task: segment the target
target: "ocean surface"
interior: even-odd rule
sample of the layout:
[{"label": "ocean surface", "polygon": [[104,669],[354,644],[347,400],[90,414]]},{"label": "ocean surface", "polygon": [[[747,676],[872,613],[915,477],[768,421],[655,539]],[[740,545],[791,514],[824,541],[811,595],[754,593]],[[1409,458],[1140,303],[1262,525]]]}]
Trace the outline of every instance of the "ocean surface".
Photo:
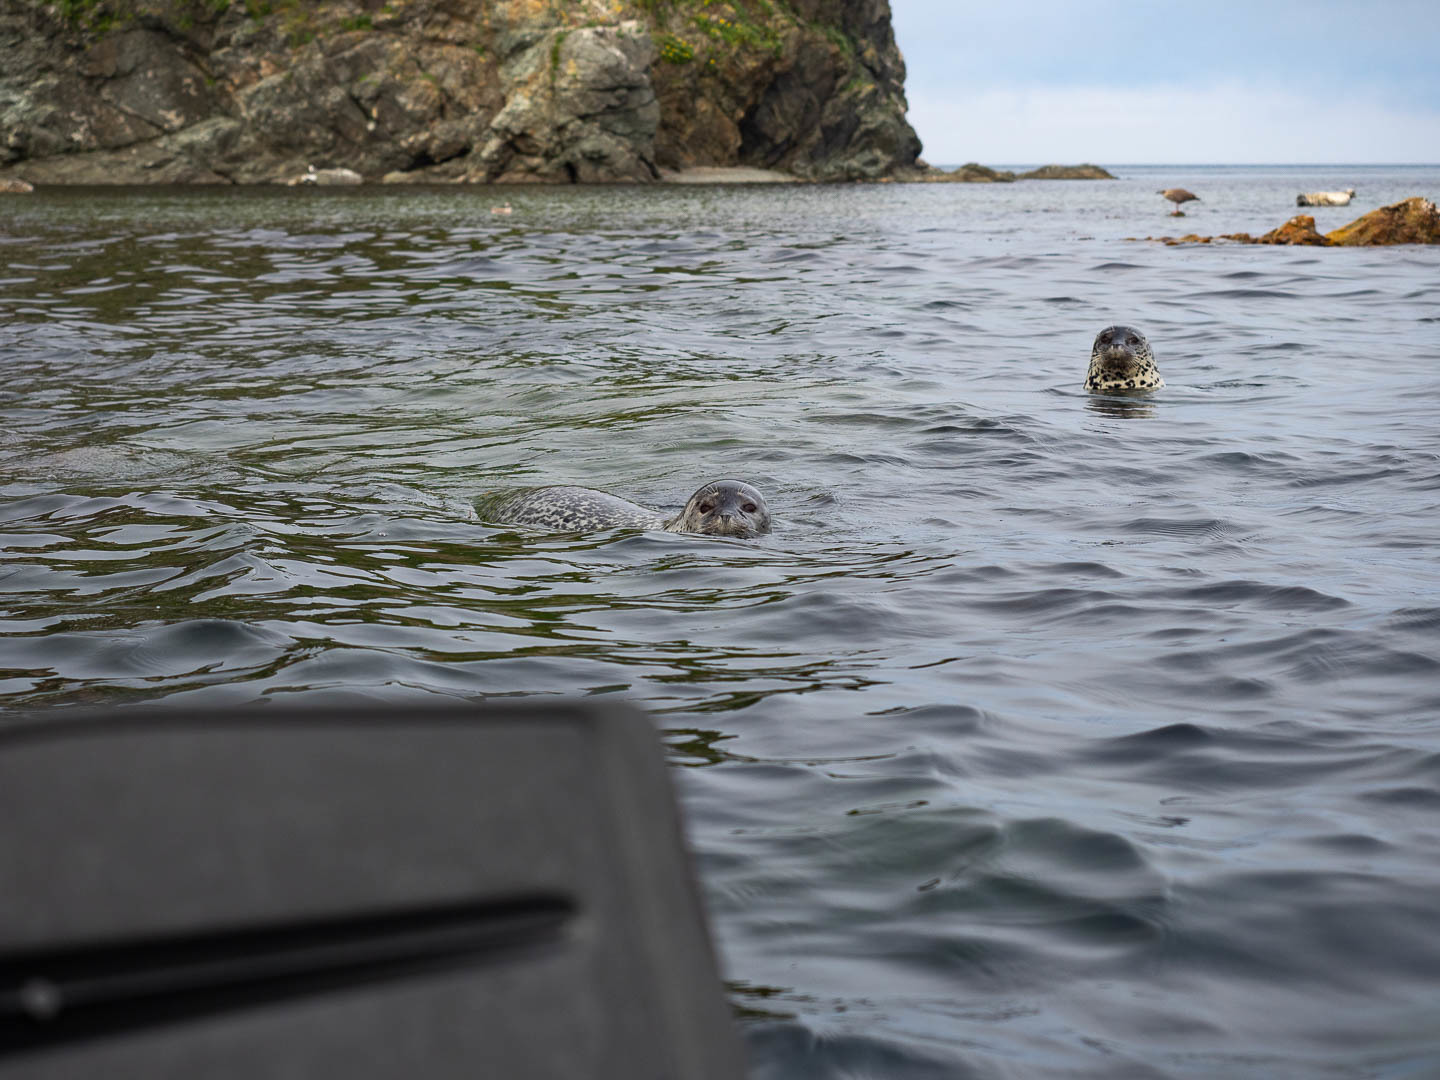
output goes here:
[{"label": "ocean surface", "polygon": [[[0,205],[0,710],[161,701],[192,710],[243,702],[411,704],[502,695],[620,695],[650,710],[665,736],[728,985],[758,1080],[777,1078],[1434,1078],[1440,1069],[1440,248],[1168,247],[1133,237],[1268,230],[1294,215],[1297,192],[1355,186],[1352,207],[1311,209],[1323,231],[1403,196],[1440,197],[1440,167],[1112,167],[1118,181],[960,185],[44,190]],[[513,485],[584,484],[671,509],[704,480],[730,476],[759,485],[777,518],[773,535],[751,542],[638,532],[543,536],[479,520],[476,499]],[[1080,391],[1093,335],[1119,321],[1147,333],[1168,386],[1149,398],[1094,397]],[[1156,189],[1179,185],[1202,196],[1177,220]]]}]

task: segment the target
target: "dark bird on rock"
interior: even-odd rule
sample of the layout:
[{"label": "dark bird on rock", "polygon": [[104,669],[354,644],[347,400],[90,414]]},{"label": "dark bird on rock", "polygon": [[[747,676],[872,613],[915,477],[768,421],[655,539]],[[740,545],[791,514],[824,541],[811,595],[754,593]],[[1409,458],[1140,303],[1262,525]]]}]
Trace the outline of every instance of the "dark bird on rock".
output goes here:
[{"label": "dark bird on rock", "polygon": [[1172,216],[1183,216],[1183,212],[1180,208],[1181,204],[1192,200],[1199,201],[1199,197],[1183,188],[1171,188],[1157,192],[1177,206]]}]

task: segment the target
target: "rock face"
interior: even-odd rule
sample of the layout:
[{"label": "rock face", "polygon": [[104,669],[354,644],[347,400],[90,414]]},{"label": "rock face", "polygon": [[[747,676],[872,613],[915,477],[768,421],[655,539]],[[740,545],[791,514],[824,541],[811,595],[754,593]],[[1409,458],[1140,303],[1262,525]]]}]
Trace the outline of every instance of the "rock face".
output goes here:
[{"label": "rock face", "polygon": [[1327,234],[1327,239],[1337,246],[1367,246],[1416,243],[1421,244],[1440,244],[1440,215],[1435,204],[1421,197],[1412,197],[1400,202],[1383,207],[1363,215],[1358,219]]},{"label": "rock face", "polygon": [[40,183],[279,182],[319,169],[351,169],[369,180],[544,182],[650,181],[664,168],[743,166],[777,169],[815,180],[874,179],[914,171],[921,144],[905,119],[904,65],[891,31],[889,0],[337,0],[318,3],[283,0],[0,0],[0,174]]}]

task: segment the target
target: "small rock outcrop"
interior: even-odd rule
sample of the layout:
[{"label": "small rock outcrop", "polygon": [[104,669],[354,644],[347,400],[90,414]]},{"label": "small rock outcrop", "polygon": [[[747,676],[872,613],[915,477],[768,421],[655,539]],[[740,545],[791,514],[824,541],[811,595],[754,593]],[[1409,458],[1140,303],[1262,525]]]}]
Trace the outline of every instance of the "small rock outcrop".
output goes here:
[{"label": "small rock outcrop", "polygon": [[46,183],[277,183],[327,170],[348,169],[368,180],[443,182],[595,182],[656,180],[664,170],[719,166],[771,169],[814,180],[877,179],[915,171],[921,143],[905,119],[904,65],[893,36],[888,0],[345,0],[0,0],[0,176]]},{"label": "small rock outcrop", "polygon": [[0,194],[23,194],[33,192],[34,186],[25,181],[15,178],[2,178],[0,182]]},{"label": "small rock outcrop", "polygon": [[1317,231],[1313,215],[1296,215],[1282,225],[1251,241],[1258,244],[1308,246],[1328,246],[1332,242]]},{"label": "small rock outcrop", "polygon": [[1074,180],[1117,179],[1104,168],[1091,164],[1083,164],[1072,166],[1056,165],[1052,164],[1019,174],[1018,179],[1061,180]]},{"label": "small rock outcrop", "polygon": [[1440,244],[1440,213],[1434,203],[1421,197],[1413,197],[1367,213],[1349,224],[1325,234],[1318,233],[1312,215],[1297,215],[1271,232],[1255,237],[1245,233],[1225,234],[1218,238],[1192,234],[1180,237],[1145,237],[1171,246],[1190,243],[1210,243],[1217,239],[1248,244],[1324,246],[1379,246],[1399,244]]},{"label": "small rock outcrop", "polygon": [[1074,166],[1049,165],[1020,174],[1007,170],[998,170],[971,162],[949,171],[927,166],[904,178],[922,182],[997,183],[1005,183],[1027,179],[1116,179],[1113,175],[1099,166],[1085,164]]},{"label": "small rock outcrop", "polygon": [[1011,183],[1017,178],[1013,172],[997,170],[972,162],[951,170],[947,170],[923,165],[905,179],[917,182],[938,183]]},{"label": "small rock outcrop", "polygon": [[1417,196],[1371,211],[1352,222],[1327,234],[1327,240],[1338,246],[1371,246],[1401,244],[1440,244],[1440,213],[1433,202]]}]

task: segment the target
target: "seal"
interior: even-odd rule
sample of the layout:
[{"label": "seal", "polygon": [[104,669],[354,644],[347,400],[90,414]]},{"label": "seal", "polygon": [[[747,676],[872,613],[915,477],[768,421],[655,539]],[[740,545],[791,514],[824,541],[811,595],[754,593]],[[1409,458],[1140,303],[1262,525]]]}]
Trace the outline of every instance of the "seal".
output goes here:
[{"label": "seal", "polygon": [[1095,338],[1084,388],[1089,391],[1107,392],[1137,390],[1154,390],[1164,386],[1148,342],[1144,335],[1132,327],[1117,325],[1102,330]]},{"label": "seal", "polygon": [[1296,205],[1301,207],[1310,206],[1345,206],[1349,204],[1356,193],[1356,189],[1351,188],[1341,191],[1334,191],[1302,193],[1297,196]]},{"label": "seal", "polygon": [[672,517],[604,491],[576,486],[555,486],[532,489],[508,497],[484,514],[492,522],[535,526],[555,531],[578,532],[617,528],[633,528],[740,538],[753,537],[770,531],[771,518],[763,496],[754,487],[741,481],[725,479],[707,483],[693,494],[679,514]]}]

